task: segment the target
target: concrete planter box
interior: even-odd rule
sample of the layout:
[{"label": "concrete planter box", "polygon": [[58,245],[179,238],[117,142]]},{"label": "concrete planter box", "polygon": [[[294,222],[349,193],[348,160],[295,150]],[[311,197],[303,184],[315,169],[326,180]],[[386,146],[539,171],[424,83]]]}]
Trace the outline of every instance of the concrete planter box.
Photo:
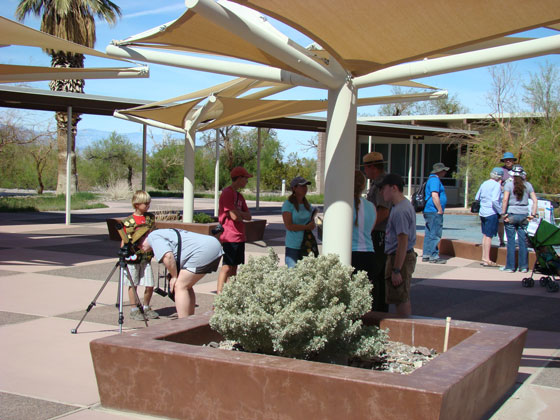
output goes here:
[{"label": "concrete planter box", "polygon": [[[321,363],[202,347],[201,344],[221,340],[220,336],[209,328],[208,321],[211,314],[207,313],[123,334],[95,340],[90,344],[101,402],[104,407],[180,419],[398,419],[478,419],[488,410],[514,385],[526,336],[526,329],[522,328],[458,321],[453,321],[449,341],[450,349],[410,375],[403,375]],[[390,329],[390,339],[414,345],[427,346],[442,352],[445,322],[437,319],[384,319],[376,313],[369,313],[365,322]]]},{"label": "concrete planter box", "polygon": [[[217,226],[218,222],[208,223],[187,223],[167,221],[156,221],[156,229],[160,229],[175,228],[202,234],[211,235],[211,231]],[[245,221],[245,226],[247,242],[252,242],[262,240],[264,237],[265,228],[267,223],[265,219],[255,219],[257,220]],[[121,239],[116,230],[116,224],[122,221],[119,219],[106,219],[109,232],[110,239],[121,241]]]}]

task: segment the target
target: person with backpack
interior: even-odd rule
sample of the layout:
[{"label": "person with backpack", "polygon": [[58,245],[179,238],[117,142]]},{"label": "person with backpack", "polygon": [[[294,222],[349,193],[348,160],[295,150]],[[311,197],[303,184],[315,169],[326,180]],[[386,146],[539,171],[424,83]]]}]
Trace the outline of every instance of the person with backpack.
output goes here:
[{"label": "person with backpack", "polygon": [[441,181],[450,168],[440,162],[433,165],[433,169],[426,183],[425,192],[425,206],[423,211],[423,215],[425,220],[425,231],[422,261],[438,264],[445,264],[447,261],[439,256],[439,251],[438,246],[442,236],[443,222],[443,217],[447,200],[445,189]]}]

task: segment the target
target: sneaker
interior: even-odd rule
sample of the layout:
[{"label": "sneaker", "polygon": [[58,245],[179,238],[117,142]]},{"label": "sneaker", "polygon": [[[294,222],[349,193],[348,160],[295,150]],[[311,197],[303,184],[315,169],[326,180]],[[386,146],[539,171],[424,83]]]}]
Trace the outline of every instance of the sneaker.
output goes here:
[{"label": "sneaker", "polygon": [[148,319],[159,319],[159,314],[150,307],[146,307],[148,308],[144,308],[144,313]]},{"label": "sneaker", "polygon": [[139,310],[135,310],[130,312],[130,318],[137,321],[144,321],[144,318],[142,314]]},{"label": "sneaker", "polygon": [[515,271],[515,270],[508,268],[507,269],[504,265],[504,267],[500,267],[500,269],[499,270],[503,272],[510,273],[516,272]]},{"label": "sneaker", "polygon": [[518,270],[522,273],[527,273],[528,271],[528,269],[526,268]]},{"label": "sneaker", "polygon": [[422,262],[428,262],[430,260],[429,257],[422,257]]},{"label": "sneaker", "polygon": [[429,262],[435,264],[446,264],[447,262],[447,260],[442,258],[439,258],[435,259],[430,259]]}]

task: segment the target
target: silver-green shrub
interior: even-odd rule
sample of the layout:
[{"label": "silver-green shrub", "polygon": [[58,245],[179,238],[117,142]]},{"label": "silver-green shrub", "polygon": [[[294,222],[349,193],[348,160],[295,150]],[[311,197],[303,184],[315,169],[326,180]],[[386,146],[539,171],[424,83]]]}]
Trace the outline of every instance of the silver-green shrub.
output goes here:
[{"label": "silver-green shrub", "polygon": [[215,311],[209,325],[226,339],[236,341],[247,351],[307,359],[332,361],[348,356],[364,357],[377,355],[382,349],[387,337],[386,332],[374,327],[364,326],[360,319],[371,307],[371,285],[364,271],[352,276],[353,268],[342,264],[336,255],[303,258],[293,269],[278,265],[278,257],[271,248],[267,256],[249,259],[248,263],[239,267],[238,275],[228,283],[214,301]]}]

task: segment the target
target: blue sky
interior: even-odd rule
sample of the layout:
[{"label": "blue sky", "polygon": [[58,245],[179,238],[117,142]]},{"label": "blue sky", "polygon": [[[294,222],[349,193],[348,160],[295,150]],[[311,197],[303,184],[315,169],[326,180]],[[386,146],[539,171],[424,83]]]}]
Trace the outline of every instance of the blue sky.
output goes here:
[{"label": "blue sky", "polygon": [[[160,100],[208,87],[232,79],[231,77],[158,65],[150,64],[150,79],[94,80],[86,80],[85,92],[91,94],[153,100]],[[185,11],[184,1],[171,0],[166,2],[155,2],[151,0],[114,0],[121,8],[123,15],[114,28],[101,21],[97,23],[97,40],[95,48],[102,51],[114,39],[122,39],[139,33],[175,19]],[[486,97],[491,88],[491,79],[487,68],[478,69],[431,77],[416,80],[422,83],[448,90],[450,95],[456,95],[457,99],[473,113],[484,113],[492,111],[487,103]],[[0,62],[6,64],[33,65],[50,66],[50,57],[37,48],[23,47],[5,47],[0,49]],[[140,125],[110,117],[90,116],[84,115],[77,129],[91,128],[110,131],[115,130],[122,133],[142,131]],[[314,157],[312,152],[303,150],[302,143],[314,135],[310,133],[279,130],[279,137],[285,148],[286,155],[290,152],[297,152],[299,156]],[[519,79],[519,87],[528,75],[539,71],[539,65],[546,61],[560,65],[560,57],[550,55],[543,57],[519,61],[514,63]],[[276,99],[326,99],[326,91],[307,88],[298,88],[274,97]],[[86,57],[85,67],[99,67],[122,66],[122,62],[92,57]],[[311,41],[296,31],[275,22],[281,31],[303,46],[307,46]],[[19,0],[3,0],[0,15],[15,21],[14,13]],[[386,95],[390,93],[390,86],[380,86],[360,91],[360,96]],[[40,20],[30,15],[23,23],[32,28],[39,29]],[[557,32],[545,30],[532,31],[530,35],[538,37],[557,34]],[[33,82],[26,86],[42,89],[48,89],[48,82]],[[359,114],[376,114],[376,107],[368,107],[357,110]],[[37,112],[32,114],[36,119],[47,120],[51,117],[49,113]]]}]

